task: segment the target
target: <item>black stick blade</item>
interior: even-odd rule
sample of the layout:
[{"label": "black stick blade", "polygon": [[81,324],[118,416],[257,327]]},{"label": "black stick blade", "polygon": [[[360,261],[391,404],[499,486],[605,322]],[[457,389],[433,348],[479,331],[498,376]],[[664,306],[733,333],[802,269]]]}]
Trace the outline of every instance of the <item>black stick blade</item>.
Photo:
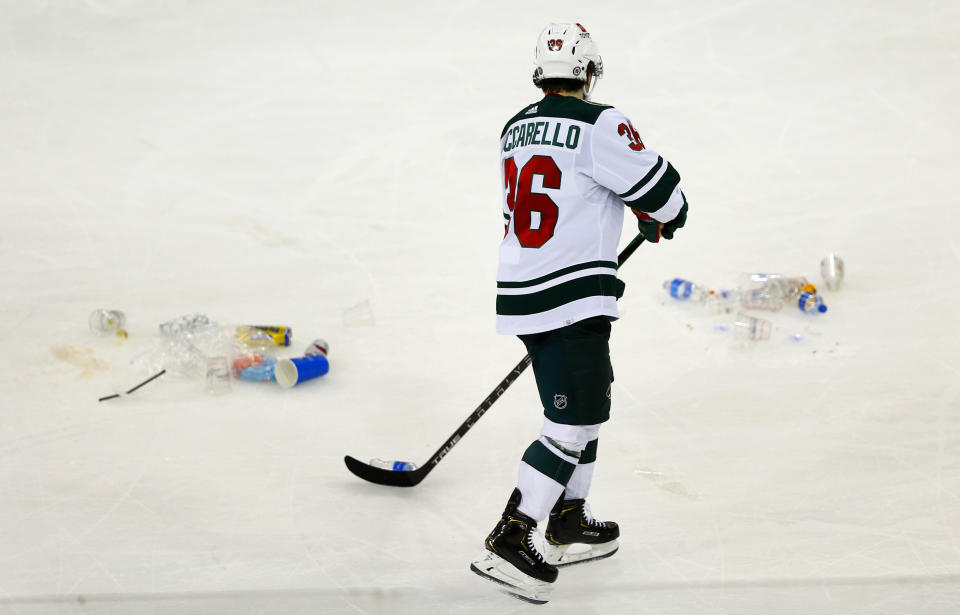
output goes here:
[{"label": "black stick blade", "polygon": [[400,487],[411,487],[420,483],[429,471],[427,466],[411,471],[399,471],[387,470],[375,467],[347,455],[343,458],[347,468],[355,475],[362,479],[376,484]]}]

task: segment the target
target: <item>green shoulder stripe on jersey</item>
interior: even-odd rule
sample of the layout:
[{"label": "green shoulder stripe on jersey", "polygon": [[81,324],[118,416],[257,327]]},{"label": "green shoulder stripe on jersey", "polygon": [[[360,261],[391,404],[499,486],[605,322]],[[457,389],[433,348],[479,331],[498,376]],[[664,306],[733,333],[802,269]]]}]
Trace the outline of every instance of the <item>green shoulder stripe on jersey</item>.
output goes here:
[{"label": "green shoulder stripe on jersey", "polygon": [[610,261],[591,261],[567,267],[528,281],[512,282],[497,282],[497,288],[523,288],[537,285],[573,272],[591,268],[602,267],[613,269],[617,269],[617,263]]},{"label": "green shoulder stripe on jersey", "polygon": [[541,115],[546,115],[571,119],[584,122],[591,125],[595,124],[601,113],[613,106],[605,105],[567,96],[547,95],[543,100],[538,111]]},{"label": "green shoulder stripe on jersey", "polygon": [[536,314],[550,310],[579,299],[598,296],[612,296],[618,298],[623,295],[625,284],[614,275],[596,274],[574,279],[540,291],[521,295],[497,295],[496,310],[497,315],[514,316]]},{"label": "green shoulder stripe on jersey", "polygon": [[666,170],[660,180],[644,194],[635,200],[629,201],[624,198],[624,205],[643,212],[650,213],[654,212],[661,208],[669,199],[674,190],[680,181],[680,176],[668,161]]},{"label": "green shoulder stripe on jersey", "polygon": [[546,95],[542,100],[526,106],[509,120],[504,127],[501,134],[501,139],[506,133],[508,128],[518,121],[538,117],[546,117],[565,118],[583,122],[591,125],[595,124],[600,114],[604,111],[613,107],[568,96],[552,95]]},{"label": "green shoulder stripe on jersey", "polygon": [[570,479],[576,466],[555,454],[541,442],[537,440],[528,447],[522,456],[522,460],[539,472],[564,486]]}]

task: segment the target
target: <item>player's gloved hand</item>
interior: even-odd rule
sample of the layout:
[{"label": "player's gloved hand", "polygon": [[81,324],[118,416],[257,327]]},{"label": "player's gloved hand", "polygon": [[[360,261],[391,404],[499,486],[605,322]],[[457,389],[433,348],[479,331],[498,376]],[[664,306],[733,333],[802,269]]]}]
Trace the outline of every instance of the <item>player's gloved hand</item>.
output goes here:
[{"label": "player's gloved hand", "polygon": [[687,217],[688,207],[685,197],[684,198],[683,205],[676,217],[672,220],[662,225],[661,230],[661,235],[668,240],[672,239],[676,230],[684,226]]},{"label": "player's gloved hand", "polygon": [[659,242],[661,234],[662,223],[650,217],[647,213],[639,211],[635,209],[631,209],[638,219],[638,225],[640,233],[646,241],[655,243]]},{"label": "player's gloved hand", "polygon": [[666,223],[662,223],[654,219],[644,212],[635,209],[631,209],[638,219],[638,227],[645,240],[650,242],[657,243],[662,237],[668,240],[672,239],[676,230],[684,226],[686,219],[688,208],[686,200],[684,198],[684,204],[674,219]]}]

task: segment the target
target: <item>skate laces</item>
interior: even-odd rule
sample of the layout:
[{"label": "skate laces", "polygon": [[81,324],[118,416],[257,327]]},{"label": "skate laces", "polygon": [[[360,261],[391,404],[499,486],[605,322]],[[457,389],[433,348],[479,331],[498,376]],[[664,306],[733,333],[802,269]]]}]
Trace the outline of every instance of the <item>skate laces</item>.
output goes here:
[{"label": "skate laces", "polygon": [[584,501],[581,511],[581,516],[588,526],[595,527],[606,527],[606,523],[597,520],[593,517],[592,512],[588,503]]},{"label": "skate laces", "polygon": [[541,563],[546,563],[542,555],[535,545],[533,541],[533,536],[536,530],[530,528],[526,534],[524,541],[528,551]]}]

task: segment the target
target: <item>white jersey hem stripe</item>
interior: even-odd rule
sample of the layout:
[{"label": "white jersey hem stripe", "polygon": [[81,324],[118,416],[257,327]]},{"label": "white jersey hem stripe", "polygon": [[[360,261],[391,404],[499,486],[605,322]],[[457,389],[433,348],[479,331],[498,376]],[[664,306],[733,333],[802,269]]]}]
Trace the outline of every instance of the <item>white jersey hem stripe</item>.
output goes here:
[{"label": "white jersey hem stripe", "polygon": [[573,272],[534,286],[527,286],[519,288],[497,288],[497,295],[520,295],[531,294],[563,283],[571,280],[596,274],[616,275],[616,269],[605,267],[597,267]]}]

